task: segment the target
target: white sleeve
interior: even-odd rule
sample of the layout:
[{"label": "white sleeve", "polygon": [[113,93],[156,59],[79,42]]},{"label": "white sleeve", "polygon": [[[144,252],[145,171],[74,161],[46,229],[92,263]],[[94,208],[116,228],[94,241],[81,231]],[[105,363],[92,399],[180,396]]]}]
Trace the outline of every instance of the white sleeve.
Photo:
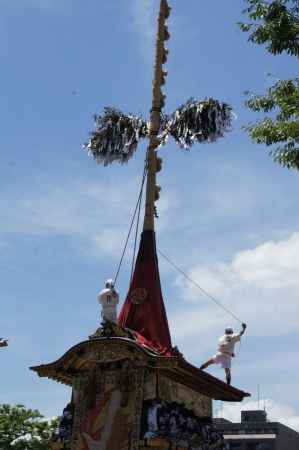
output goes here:
[{"label": "white sleeve", "polygon": [[236,343],[236,342],[240,341],[241,335],[240,331],[239,333],[235,333],[231,336],[232,342]]},{"label": "white sleeve", "polygon": [[107,303],[107,296],[106,292],[103,292],[102,290],[98,296],[98,301],[102,306]]},{"label": "white sleeve", "polygon": [[218,344],[220,346],[224,346],[226,345],[226,341],[225,336],[223,336],[219,339]]}]

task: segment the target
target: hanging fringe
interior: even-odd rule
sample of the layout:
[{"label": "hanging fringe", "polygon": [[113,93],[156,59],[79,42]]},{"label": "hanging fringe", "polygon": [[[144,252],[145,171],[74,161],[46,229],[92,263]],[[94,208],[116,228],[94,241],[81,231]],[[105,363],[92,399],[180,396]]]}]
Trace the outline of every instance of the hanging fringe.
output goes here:
[{"label": "hanging fringe", "polygon": [[193,144],[197,142],[201,143],[214,142],[219,138],[223,136],[226,131],[230,131],[233,117],[232,108],[228,105],[217,101],[211,98],[201,101],[197,101],[192,98],[179,108],[168,118],[167,125],[168,132],[175,140],[181,148],[190,149]]},{"label": "hanging fringe", "polygon": [[105,107],[103,115],[95,116],[95,120],[96,130],[92,132],[91,137],[88,143],[84,144],[83,148],[87,149],[89,154],[95,159],[97,163],[106,166],[117,160],[122,164],[128,161],[136,150],[139,140],[147,136],[147,124],[142,118],[130,115],[126,115],[114,108]]}]

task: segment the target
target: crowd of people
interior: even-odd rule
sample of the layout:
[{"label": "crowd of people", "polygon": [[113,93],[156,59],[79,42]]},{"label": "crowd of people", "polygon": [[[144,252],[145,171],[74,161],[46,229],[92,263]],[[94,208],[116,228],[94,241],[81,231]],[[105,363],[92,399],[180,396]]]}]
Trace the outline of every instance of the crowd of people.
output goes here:
[{"label": "crowd of people", "polygon": [[146,439],[155,438],[165,438],[180,447],[187,448],[190,450],[208,450],[212,449],[223,450],[227,448],[221,433],[213,427],[212,423],[210,418],[198,418],[192,411],[187,409],[182,405],[175,402],[169,403],[159,400],[152,400],[144,403],[142,423],[142,438]]},{"label": "crowd of people", "polygon": [[[227,446],[221,433],[213,427],[211,418],[197,417],[192,410],[189,410],[182,405],[175,402],[169,403],[159,400],[150,400],[144,402],[142,421],[141,439],[162,438],[166,439],[179,447],[186,448],[189,450],[226,450]],[[61,444],[63,449],[65,444],[69,443],[72,435],[74,410],[74,405],[70,402],[64,409],[59,421],[58,427],[51,441]]]}]

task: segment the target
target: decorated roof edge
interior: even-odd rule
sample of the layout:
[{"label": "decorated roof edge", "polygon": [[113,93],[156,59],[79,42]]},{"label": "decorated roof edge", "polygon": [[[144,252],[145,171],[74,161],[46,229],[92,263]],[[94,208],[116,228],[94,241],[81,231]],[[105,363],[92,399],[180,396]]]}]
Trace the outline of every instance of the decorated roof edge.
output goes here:
[{"label": "decorated roof edge", "polygon": [[[228,385],[215,377],[199,369],[186,361],[183,357],[173,356],[162,356],[140,345],[136,342],[130,339],[121,337],[112,337],[110,338],[95,338],[87,340],[77,344],[68,350],[64,355],[54,362],[31,367],[29,368],[35,372],[41,377],[45,377],[67,385],[71,386],[75,377],[84,369],[84,364],[89,363],[97,364],[129,358],[134,359],[135,363],[140,365],[158,369],[164,374],[175,381],[187,386],[196,391],[216,400],[221,400],[233,402],[240,402],[246,397],[250,396],[250,394]],[[94,359],[84,359],[84,355],[94,355]]]}]

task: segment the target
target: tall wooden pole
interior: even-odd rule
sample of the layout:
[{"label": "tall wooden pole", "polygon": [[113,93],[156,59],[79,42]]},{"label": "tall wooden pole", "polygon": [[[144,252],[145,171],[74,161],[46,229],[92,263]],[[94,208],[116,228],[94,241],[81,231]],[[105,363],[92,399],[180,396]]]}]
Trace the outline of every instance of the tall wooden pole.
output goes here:
[{"label": "tall wooden pole", "polygon": [[166,19],[169,17],[170,9],[166,0],[161,0],[158,22],[158,27],[156,47],[156,51],[152,99],[152,107],[150,116],[149,131],[149,142],[147,162],[147,179],[146,192],[145,211],[143,231],[154,231],[155,213],[155,201],[158,196],[160,188],[156,184],[156,174],[162,161],[157,158],[157,152],[156,150],[161,141],[157,138],[160,129],[161,119],[161,109],[163,108],[166,96],[162,92],[161,88],[164,83],[167,73],[163,71],[163,65],[166,61],[167,57],[167,51],[164,46],[164,42],[170,37],[166,25]]}]

